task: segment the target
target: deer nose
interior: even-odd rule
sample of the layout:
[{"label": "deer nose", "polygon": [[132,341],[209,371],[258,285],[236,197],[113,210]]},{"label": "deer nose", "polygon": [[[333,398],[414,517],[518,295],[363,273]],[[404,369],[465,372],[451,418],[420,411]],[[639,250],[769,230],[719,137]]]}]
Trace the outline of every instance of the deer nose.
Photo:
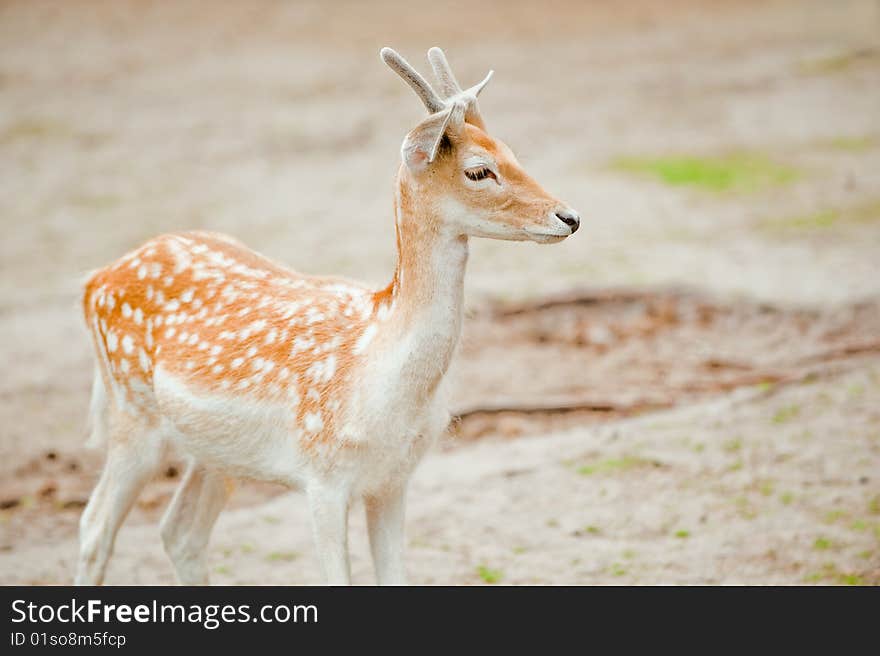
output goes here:
[{"label": "deer nose", "polygon": [[556,217],[564,223],[570,228],[572,234],[578,230],[580,222],[580,217],[576,212],[570,209],[555,212]]}]

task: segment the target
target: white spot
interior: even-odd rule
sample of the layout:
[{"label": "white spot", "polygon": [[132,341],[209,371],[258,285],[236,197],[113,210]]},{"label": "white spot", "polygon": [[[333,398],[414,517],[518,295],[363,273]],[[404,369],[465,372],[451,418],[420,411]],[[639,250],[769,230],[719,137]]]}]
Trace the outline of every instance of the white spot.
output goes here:
[{"label": "white spot", "polygon": [[130,366],[128,360],[124,358],[120,360],[120,365],[119,365],[122,372],[127,374],[129,372]]},{"label": "white spot", "polygon": [[130,318],[132,314],[132,309],[130,305],[126,302],[124,302],[121,308],[122,312],[124,318]]},{"label": "white spot", "polygon": [[374,322],[373,324],[368,325],[356,342],[352,352],[355,354],[360,354],[364,352],[377,332],[377,326]]},{"label": "white spot", "polygon": [[215,356],[221,352],[222,348],[220,345],[216,345],[211,348],[210,354]]},{"label": "white spot", "polygon": [[173,337],[176,332],[175,328],[172,327],[165,330],[165,338],[169,338]]},{"label": "white spot", "polygon": [[315,339],[310,337],[308,338],[298,337],[294,339],[291,351],[292,355],[300,351],[303,351],[315,345]]},{"label": "white spot", "polygon": [[320,312],[317,308],[310,308],[306,313],[307,324],[313,324],[322,321],[326,318],[324,314]]},{"label": "white spot", "polygon": [[243,364],[244,360],[244,358],[240,357],[238,357],[233,360],[232,359],[231,365],[230,365],[232,369],[235,369],[239,367]]},{"label": "white spot", "polygon": [[141,368],[144,372],[148,372],[150,367],[150,362],[149,358],[143,348],[140,348],[138,352],[139,363]]},{"label": "white spot", "polygon": [[177,340],[181,343],[185,342],[188,338],[189,337],[189,333],[185,331],[181,332]]},{"label": "white spot", "polygon": [[151,284],[147,289],[146,294],[146,295],[147,300],[152,300],[153,297],[155,293],[155,291]]},{"label": "white spot", "polygon": [[134,346],[133,341],[130,335],[124,335],[121,342],[123,350],[126,354],[132,354]]},{"label": "white spot", "polygon": [[166,304],[164,308],[165,312],[172,312],[178,310],[180,307],[180,303],[175,299]]},{"label": "white spot", "polygon": [[175,260],[174,275],[178,274],[190,266],[191,260],[190,254],[182,247],[178,240],[168,240],[168,246]]},{"label": "white spot", "polygon": [[315,433],[319,432],[323,427],[323,420],[320,413],[306,413],[304,419],[305,427],[308,432]]},{"label": "white spot", "polygon": [[115,352],[117,348],[118,343],[118,339],[117,335],[113,332],[108,332],[106,335],[106,341],[108,352]]},{"label": "white spot", "polygon": [[198,350],[199,350],[203,351],[209,349],[209,344],[205,341],[201,341],[198,346]]},{"label": "white spot", "polygon": [[151,278],[156,279],[160,277],[161,273],[161,266],[158,262],[154,262],[151,266],[151,273],[150,271]]},{"label": "white spot", "polygon": [[266,336],[265,341],[266,344],[271,344],[275,341],[277,334],[277,328],[272,328]]},{"label": "white spot", "polygon": [[224,369],[223,365],[218,364],[213,367],[212,371],[215,375],[221,373]]},{"label": "white spot", "polygon": [[137,274],[138,279],[142,279],[141,280],[145,278],[147,273],[147,270],[145,265],[141,265],[138,269]]},{"label": "white spot", "polygon": [[133,316],[135,324],[140,325],[143,321],[143,312],[141,308],[136,308],[133,313]]},{"label": "white spot", "polygon": [[189,346],[190,345],[194,345],[199,341],[199,337],[197,334],[193,333],[189,338],[187,342]]},{"label": "white spot", "polygon": [[193,300],[194,294],[194,288],[189,288],[180,296],[180,300],[184,303],[189,303]]},{"label": "white spot", "polygon": [[247,357],[252,357],[256,354],[257,350],[256,347],[252,346],[246,352]]},{"label": "white spot", "polygon": [[386,320],[390,314],[394,304],[381,304],[378,309],[377,316],[380,321]]}]

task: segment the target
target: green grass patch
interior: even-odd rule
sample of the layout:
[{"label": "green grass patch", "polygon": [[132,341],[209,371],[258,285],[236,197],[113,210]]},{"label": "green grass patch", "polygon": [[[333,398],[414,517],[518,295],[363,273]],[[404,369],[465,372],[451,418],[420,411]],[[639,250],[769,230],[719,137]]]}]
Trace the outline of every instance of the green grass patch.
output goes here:
[{"label": "green grass patch", "polygon": [[815,540],[812,547],[816,550],[822,551],[830,549],[833,545],[830,539],[824,537],[820,537]]},{"label": "green grass patch", "polygon": [[625,457],[614,459],[608,459],[583,465],[577,468],[577,473],[586,476],[597,474],[603,474],[629,470],[635,468],[650,466],[660,466],[659,464],[642,458],[630,456],[623,456]]},{"label": "green grass patch", "polygon": [[845,511],[836,509],[826,512],[824,519],[824,522],[830,524],[835,523],[842,519],[846,518],[849,514]]},{"label": "green grass patch", "polygon": [[689,187],[715,192],[731,192],[748,193],[791,182],[798,177],[797,169],[777,163],[762,155],[750,153],[732,153],[725,155],[710,157],[684,156],[650,157],[622,157],[612,161],[612,168],[619,171],[651,177],[667,185]]},{"label": "green grass patch", "polygon": [[484,565],[480,565],[477,569],[477,572],[482,581],[489,584],[495,584],[500,582],[503,578],[503,570],[491,569]]},{"label": "green grass patch", "polygon": [[299,557],[299,553],[292,551],[288,551],[284,552],[272,552],[267,555],[266,560],[273,562],[289,562],[295,560]]},{"label": "green grass patch", "polygon": [[823,57],[805,61],[800,64],[799,69],[802,74],[814,75],[844,73],[860,66],[870,65],[880,59],[880,51],[870,48],[861,48],[838,53]]},{"label": "green grass patch", "polygon": [[679,539],[686,539],[690,537],[690,533],[688,530],[680,529],[682,530],[677,530],[674,534],[675,537]]},{"label": "green grass patch", "polygon": [[760,494],[766,497],[770,497],[773,493],[775,489],[774,482],[767,480],[769,481],[763,481],[759,484],[758,490]]},{"label": "green grass patch", "polygon": [[736,438],[725,441],[722,445],[723,451],[730,453],[734,453],[739,452],[742,448],[742,442],[741,438]]},{"label": "green grass patch", "polygon": [[68,125],[52,119],[36,118],[24,118],[8,125],[0,131],[0,144],[8,144],[20,141],[44,140],[58,138],[67,138],[73,135],[73,129]]},{"label": "green grass patch", "polygon": [[735,499],[733,501],[737,509],[737,512],[740,517],[744,519],[751,520],[755,519],[758,515],[758,511],[754,504],[750,501],[748,497],[743,496]]},{"label": "green grass patch", "polygon": [[820,146],[833,150],[845,152],[863,152],[874,149],[878,144],[878,138],[872,135],[865,135],[861,136],[842,136],[836,137],[820,142]]},{"label": "green grass patch", "polygon": [[772,419],[773,423],[780,424],[785,423],[798,416],[800,409],[798,405],[790,405],[781,408],[774,414]]},{"label": "green grass patch", "polygon": [[811,582],[815,583],[822,582],[832,583],[840,585],[860,586],[869,584],[861,574],[849,572],[843,572],[833,563],[827,563],[823,565],[821,570],[810,574],[804,577],[804,582]]},{"label": "green grass patch", "polygon": [[838,208],[826,209],[807,214],[763,219],[758,225],[759,229],[771,234],[782,235],[789,233],[818,232],[832,228],[841,227],[863,225],[880,222],[880,200],[875,199],[862,204],[847,208]]}]

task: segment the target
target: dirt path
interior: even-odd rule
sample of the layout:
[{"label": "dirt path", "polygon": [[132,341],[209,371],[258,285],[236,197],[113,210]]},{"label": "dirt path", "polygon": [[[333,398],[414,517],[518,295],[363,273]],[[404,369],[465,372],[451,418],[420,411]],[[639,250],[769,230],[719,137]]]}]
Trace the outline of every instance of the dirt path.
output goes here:
[{"label": "dirt path", "polygon": [[[498,73],[481,101],[492,130],[512,144],[529,171],[579,209],[586,219],[576,238],[552,248],[481,241],[473,244],[467,291],[470,314],[456,371],[464,419],[418,475],[412,501],[411,568],[415,581],[478,582],[500,569],[505,582],[876,582],[880,565],[878,363],[880,316],[880,7],[872,1],[679,2],[434,4],[334,3],[332,18],[325,3],[142,3],[10,2],[0,6],[0,470],[0,583],[69,581],[76,522],[101,462],[81,444],[92,358],[76,309],[79,276],[160,231],[197,228],[225,231],[303,271],[331,272],[383,283],[393,265],[389,186],[401,137],[421,108],[374,56],[380,45],[393,44],[413,59],[432,44],[444,45],[464,80]],[[270,486],[245,484],[222,520],[211,556],[218,582],[317,581],[301,499]],[[151,484],[125,528],[110,577],[114,582],[170,580],[153,525],[178,479],[173,460],[163,479]],[[354,530],[357,581],[368,582],[362,526]]]},{"label": "dirt path", "polygon": [[[786,583],[807,582],[880,584],[880,487],[876,473],[880,464],[880,359],[860,363],[859,371],[834,376],[833,384],[803,384],[777,393],[752,390],[725,399],[592,428],[575,428],[546,436],[505,441],[487,440],[464,449],[431,454],[415,478],[410,505],[409,568],[415,583],[479,583],[483,578],[513,583]],[[216,583],[319,583],[304,497],[288,493],[261,505],[227,512],[220,519],[211,551],[212,570]],[[111,583],[172,583],[172,576],[153,525],[134,525],[123,530],[107,579]],[[7,583],[54,583],[69,580],[75,560],[76,541],[70,538],[16,552],[0,554],[0,568]],[[361,509],[355,508],[352,528],[353,570],[356,583],[372,582]]]}]

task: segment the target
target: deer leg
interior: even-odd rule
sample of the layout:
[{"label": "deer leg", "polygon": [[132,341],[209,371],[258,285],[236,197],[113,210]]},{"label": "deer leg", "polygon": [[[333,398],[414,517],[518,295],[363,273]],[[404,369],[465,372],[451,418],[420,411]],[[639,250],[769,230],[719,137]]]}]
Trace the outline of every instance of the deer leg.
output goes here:
[{"label": "deer leg", "polygon": [[403,485],[379,496],[368,496],[364,497],[370,543],[378,585],[406,585],[406,578],[404,564],[404,545],[405,541],[404,524],[406,486]]},{"label": "deer leg", "polygon": [[349,502],[349,490],[329,485],[313,485],[307,490],[312,517],[314,536],[318,555],[326,582],[331,585],[350,585],[350,568],[347,539],[347,529]]},{"label": "deer leg", "polygon": [[163,441],[156,431],[131,433],[116,441],[111,440],[108,450],[106,462],[98,483],[80,519],[80,551],[75,581],[76,585],[100,585],[103,581],[108,561],[111,555],[118,530],[140,492],[159,467],[163,450]]},{"label": "deer leg", "polygon": [[189,464],[181,484],[177,489],[170,505],[162,519],[160,529],[164,547],[174,566],[178,581],[184,585],[207,585],[209,581],[207,562],[207,547],[213,527],[231,492],[230,480],[218,472],[207,470],[194,461]]}]

